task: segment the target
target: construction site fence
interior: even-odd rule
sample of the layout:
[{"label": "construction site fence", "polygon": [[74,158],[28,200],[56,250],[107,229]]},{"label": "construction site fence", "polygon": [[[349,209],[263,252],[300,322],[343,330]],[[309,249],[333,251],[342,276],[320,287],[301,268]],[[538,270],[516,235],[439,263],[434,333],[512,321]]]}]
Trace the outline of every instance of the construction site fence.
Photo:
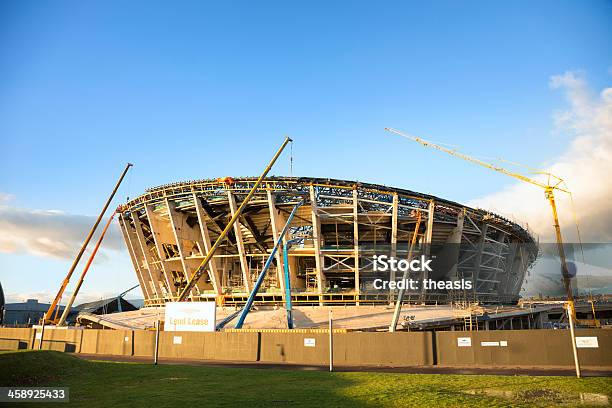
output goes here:
[{"label": "construction site fence", "polygon": [[[574,367],[572,347],[569,330],[500,330],[485,331],[393,332],[350,332],[334,331],[332,339],[334,365],[403,367],[428,366],[525,367]],[[249,330],[208,333],[200,332],[177,332],[163,331],[159,332],[158,359],[279,363],[311,365],[329,365],[329,334],[326,330],[306,331],[261,331]],[[157,332],[144,330],[122,330],[64,329],[47,327],[43,333],[41,328],[0,328],[0,350],[39,349],[86,354],[154,358]],[[580,329],[576,331],[580,364],[585,367],[612,368],[612,330],[592,329]]]}]

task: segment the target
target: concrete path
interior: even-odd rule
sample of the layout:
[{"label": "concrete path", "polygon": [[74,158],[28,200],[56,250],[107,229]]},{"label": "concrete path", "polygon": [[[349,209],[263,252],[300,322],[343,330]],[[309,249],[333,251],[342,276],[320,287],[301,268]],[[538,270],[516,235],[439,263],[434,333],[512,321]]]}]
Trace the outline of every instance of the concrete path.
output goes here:
[{"label": "concrete path", "polygon": [[[523,367],[519,368],[505,367],[474,367],[426,366],[404,367],[369,366],[334,366],[334,371],[343,372],[375,372],[421,374],[450,374],[473,375],[499,375],[550,376],[575,376],[573,368],[563,367]],[[303,365],[286,363],[282,364],[276,363],[206,360],[168,359],[159,359],[159,364],[219,367],[269,369],[321,371],[329,371],[329,365]],[[83,359],[116,362],[153,363],[153,359],[149,357],[141,357],[119,356],[76,353],[72,355]],[[612,368],[591,368],[582,368],[582,376],[587,377],[612,377]]]}]

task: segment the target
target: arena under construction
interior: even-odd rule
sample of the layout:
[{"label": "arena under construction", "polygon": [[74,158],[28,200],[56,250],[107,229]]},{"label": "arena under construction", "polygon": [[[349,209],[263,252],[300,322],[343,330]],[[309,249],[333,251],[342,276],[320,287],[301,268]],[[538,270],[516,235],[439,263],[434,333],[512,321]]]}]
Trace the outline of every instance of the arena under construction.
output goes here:
[{"label": "arena under construction", "polygon": [[[269,177],[264,179],[215,253],[202,276],[188,293],[191,300],[214,301],[223,306],[239,306],[245,303],[293,208],[300,203],[285,238],[287,262],[283,259],[283,251],[278,251],[267,275],[254,300],[256,304],[275,306],[283,304],[285,295],[284,268],[288,267],[291,300],[296,306],[367,305],[394,303],[398,291],[376,289],[372,281],[381,274],[374,271],[372,256],[384,254],[407,259],[413,237],[417,244],[413,255],[424,254],[436,260],[434,271],[418,278],[469,280],[473,283],[471,290],[412,291],[404,302],[434,303],[469,302],[511,304],[517,301],[526,272],[537,256],[537,243],[527,229],[498,215],[425,194],[379,185],[331,179],[296,177]],[[224,177],[217,179],[181,182],[155,187],[118,208],[119,221],[147,306],[158,306],[176,300],[257,179]],[[389,280],[400,279],[391,272]]]},{"label": "arena under construction", "polygon": [[[335,332],[357,342],[339,353],[345,357],[356,351],[360,364],[372,354],[371,364],[439,364],[437,351],[445,347],[456,357],[458,347],[472,347],[472,331],[522,330],[569,327],[576,375],[580,374],[574,322],[583,327],[601,327],[592,299],[586,316],[577,316],[552,193],[558,186],[542,185],[553,211],[564,283],[568,291],[568,301],[519,303],[519,294],[527,272],[538,256],[538,244],[527,228],[490,212],[409,190],[352,181],[298,177],[266,177],[290,138],[286,139],[259,177],[230,177],[174,183],[154,188],[122,205],[109,218],[60,318],[58,304],[78,263],[131,164],[127,165],[74,261],[39,329],[25,334],[32,347],[43,348],[45,323],[63,330],[71,306],[111,222],[116,215],[144,298],[144,309],[114,313],[79,313],[75,320],[80,328],[115,330],[99,342],[99,331],[60,331],[52,330],[52,339],[74,349],[114,354],[151,355],[157,364],[159,355],[248,361],[321,362],[324,355],[333,371]],[[509,347],[508,336],[475,336],[480,347]],[[397,337],[395,332],[453,332],[470,332],[470,337],[452,337],[443,345],[435,333],[403,333]],[[398,361],[392,349],[411,349],[419,355],[409,361]],[[420,336],[421,347],[406,348],[406,334]],[[584,337],[588,347],[599,348],[598,337]],[[548,354],[535,348],[528,361]],[[21,347],[21,339],[10,338],[12,347]],[[517,341],[517,359],[525,348]],[[593,355],[589,361],[600,362],[600,355]],[[287,358],[287,350],[295,350],[296,355]],[[557,363],[546,356],[544,364]],[[483,359],[491,354],[482,349]],[[551,348],[543,339],[544,349]]]}]

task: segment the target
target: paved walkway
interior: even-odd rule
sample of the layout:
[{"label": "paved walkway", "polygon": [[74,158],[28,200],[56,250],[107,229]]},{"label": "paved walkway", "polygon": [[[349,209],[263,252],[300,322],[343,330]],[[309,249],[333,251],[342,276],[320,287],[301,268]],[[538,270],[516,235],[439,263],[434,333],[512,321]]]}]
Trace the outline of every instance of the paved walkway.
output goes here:
[{"label": "paved walkway", "polygon": [[[474,375],[514,375],[537,376],[575,376],[574,368],[562,367],[523,367],[519,368],[505,367],[472,367],[428,366],[400,367],[372,366],[334,366],[334,371],[343,372],[376,372],[422,374],[451,374]],[[294,370],[329,371],[329,365],[306,365],[283,363],[285,364],[262,362],[225,361],[176,359],[159,359],[159,364],[243,368],[270,369]],[[149,357],[115,356],[111,355],[83,354],[75,353],[74,356],[89,360],[121,362],[153,363],[153,359]],[[612,368],[590,368],[582,368],[582,373],[584,377],[612,376]]]}]

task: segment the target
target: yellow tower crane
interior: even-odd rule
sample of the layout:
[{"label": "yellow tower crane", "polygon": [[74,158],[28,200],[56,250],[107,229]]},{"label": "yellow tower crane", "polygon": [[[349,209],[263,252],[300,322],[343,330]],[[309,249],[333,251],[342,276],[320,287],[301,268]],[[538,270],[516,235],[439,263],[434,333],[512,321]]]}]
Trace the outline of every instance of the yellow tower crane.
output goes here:
[{"label": "yellow tower crane", "polygon": [[580,378],[581,374],[575,337],[574,322],[576,319],[573,294],[571,286],[571,280],[565,254],[554,195],[555,190],[561,191],[571,195],[571,192],[566,188],[560,187],[564,183],[563,179],[546,172],[537,172],[547,176],[547,182],[545,183],[505,169],[469,156],[452,149],[447,148],[412,135],[406,134],[390,127],[384,129],[417,142],[426,147],[430,147],[468,161],[520,180],[537,186],[544,189],[545,197],[551,206],[557,243],[563,277],[563,281],[567,295],[567,310],[571,334],[572,348],[576,372],[576,376]]},{"label": "yellow tower crane", "polygon": [[384,128],[388,131],[407,138],[419,143],[423,146],[433,148],[451,155],[479,165],[520,180],[537,186],[544,189],[545,197],[548,201],[551,207],[553,218],[557,244],[560,259],[564,285],[567,295],[567,304],[571,317],[575,319],[574,299],[571,284],[571,279],[566,259],[555,200],[554,191],[557,190],[568,194],[572,193],[566,188],[560,187],[564,183],[563,179],[549,173],[543,172],[536,172],[547,177],[546,183],[527,177],[521,174],[515,173],[503,168],[466,155],[455,150],[444,147],[413,135],[407,134],[392,128]]}]

